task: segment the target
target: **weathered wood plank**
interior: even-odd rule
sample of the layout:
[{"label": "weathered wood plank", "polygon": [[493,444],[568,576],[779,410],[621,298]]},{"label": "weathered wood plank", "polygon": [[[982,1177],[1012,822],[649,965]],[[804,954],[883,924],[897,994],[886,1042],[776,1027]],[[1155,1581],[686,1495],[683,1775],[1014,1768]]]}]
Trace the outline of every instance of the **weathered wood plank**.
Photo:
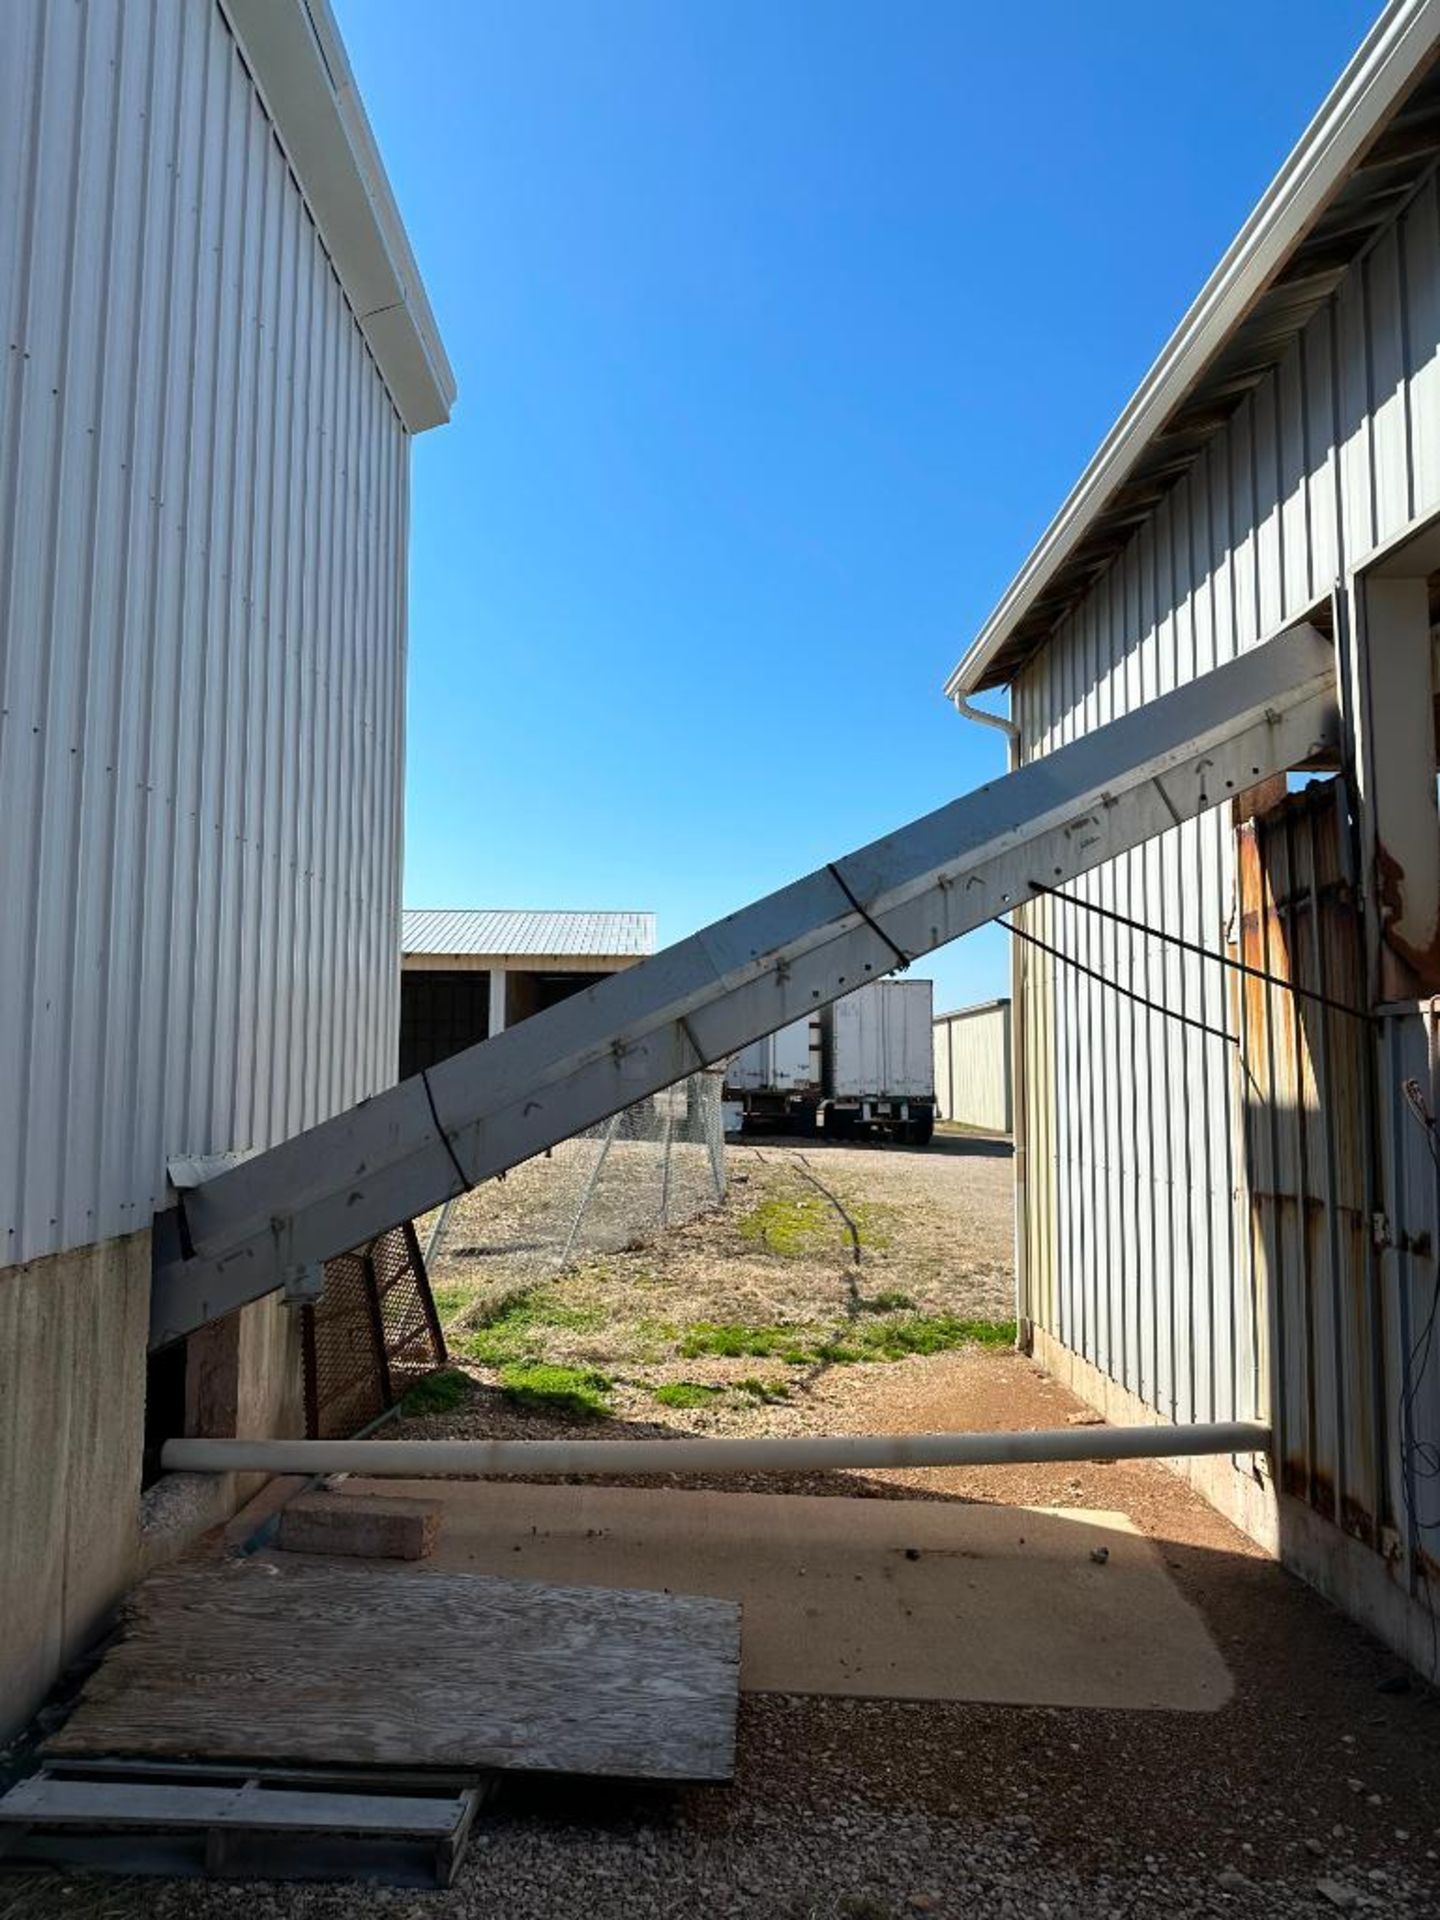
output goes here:
[{"label": "weathered wood plank", "polygon": [[248,1561],[168,1569],[142,1584],[127,1603],[124,1635],[88,1683],[75,1712],[46,1748],[54,1756],[101,1753],[288,1763],[506,1768],[666,1779],[728,1779],[733,1772],[740,1610],[731,1602],[689,1596],[546,1586],[418,1567],[378,1569]]}]

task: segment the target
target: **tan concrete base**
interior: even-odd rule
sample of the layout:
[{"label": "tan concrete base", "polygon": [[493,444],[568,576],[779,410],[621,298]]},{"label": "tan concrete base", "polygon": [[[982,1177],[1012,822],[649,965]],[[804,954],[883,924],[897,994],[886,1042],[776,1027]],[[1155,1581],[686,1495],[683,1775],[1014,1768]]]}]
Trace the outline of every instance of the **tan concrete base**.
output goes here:
[{"label": "tan concrete base", "polygon": [[[121,1596],[143,1573],[176,1557],[203,1531],[223,1521],[264,1476],[174,1476],[148,1491],[142,1512],[141,1490],[151,1257],[149,1231],[0,1270],[0,1742],[23,1726],[63,1668],[91,1641]],[[234,1324],[233,1392],[227,1430],[247,1435],[293,1435],[303,1432],[303,1397],[296,1318],[272,1297],[244,1309]]]},{"label": "tan concrete base", "polygon": [[151,1236],[145,1232],[0,1272],[0,1739],[22,1727],[67,1661],[78,1654],[135,1575],[138,1551]]},{"label": "tan concrete base", "polygon": [[1230,1676],[1201,1619],[1175,1588],[1155,1548],[1120,1514],[1023,1509],[944,1501],[904,1501],[475,1482],[354,1482],[342,1491],[427,1496],[443,1501],[445,1522],[429,1565],[563,1584],[672,1591],[739,1600],[743,1609],[741,1686],[746,1691],[1140,1709],[1213,1711],[1230,1697]]},{"label": "tan concrete base", "polygon": [[[1434,1631],[1427,1611],[1396,1584],[1387,1561],[1325,1520],[1305,1504],[1278,1493],[1266,1462],[1256,1459],[1237,1467],[1227,1455],[1165,1462],[1232,1523],[1396,1652],[1432,1683],[1440,1683]],[[1153,1410],[1038,1326],[1033,1329],[1032,1357],[1060,1382],[1115,1424],[1160,1424]]]}]

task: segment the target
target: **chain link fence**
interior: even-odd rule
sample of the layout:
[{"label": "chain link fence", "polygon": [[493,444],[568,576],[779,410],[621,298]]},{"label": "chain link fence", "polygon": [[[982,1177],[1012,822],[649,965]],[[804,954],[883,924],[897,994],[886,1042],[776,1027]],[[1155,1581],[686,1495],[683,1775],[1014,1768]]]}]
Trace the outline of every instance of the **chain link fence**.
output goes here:
[{"label": "chain link fence", "polygon": [[427,1260],[438,1288],[461,1279],[539,1279],[594,1256],[637,1247],[717,1206],[724,1200],[727,1179],[721,1098],[723,1072],[707,1071],[692,1076],[590,1128],[451,1203],[431,1224]]}]

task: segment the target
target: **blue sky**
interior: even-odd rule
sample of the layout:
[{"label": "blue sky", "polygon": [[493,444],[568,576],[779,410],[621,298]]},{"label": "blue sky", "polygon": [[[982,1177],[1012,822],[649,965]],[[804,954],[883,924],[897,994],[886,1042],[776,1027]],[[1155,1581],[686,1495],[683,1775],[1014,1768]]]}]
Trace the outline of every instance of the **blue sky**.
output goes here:
[{"label": "blue sky", "polygon": [[[454,421],[414,445],[405,900],[412,905],[653,907],[665,942],[951,798],[1002,768],[1002,741],[955,716],[939,687],[1366,29],[1377,0],[1032,0],[1026,7],[929,0],[335,0],[344,37],[460,384]],[[927,962],[946,1005],[1006,991],[1005,936],[989,929]]]}]

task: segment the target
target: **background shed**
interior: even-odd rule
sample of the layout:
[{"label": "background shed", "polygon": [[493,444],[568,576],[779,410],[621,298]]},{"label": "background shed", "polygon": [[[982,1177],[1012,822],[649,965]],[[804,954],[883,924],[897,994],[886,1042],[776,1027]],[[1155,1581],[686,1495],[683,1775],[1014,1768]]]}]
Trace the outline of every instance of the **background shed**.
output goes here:
[{"label": "background shed", "polygon": [[648,912],[592,910],[532,911],[469,909],[407,909],[403,917],[399,1070],[401,1079],[507,1028],[655,951],[655,916]]}]

